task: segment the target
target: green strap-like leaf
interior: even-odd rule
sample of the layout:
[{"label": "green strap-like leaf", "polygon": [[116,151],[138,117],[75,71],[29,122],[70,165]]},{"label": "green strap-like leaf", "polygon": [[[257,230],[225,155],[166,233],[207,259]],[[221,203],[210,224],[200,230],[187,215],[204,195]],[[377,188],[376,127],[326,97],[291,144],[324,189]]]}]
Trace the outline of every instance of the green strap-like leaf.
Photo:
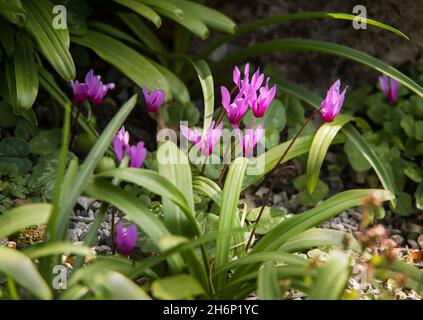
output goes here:
[{"label": "green strap-like leaf", "polygon": [[136,104],[137,96],[135,95],[122,106],[117,114],[113,118],[106,127],[95,145],[91,150],[80,169],[69,190],[68,196],[62,204],[56,216],[51,219],[56,223],[50,227],[52,228],[54,237],[51,239],[57,239],[64,240],[66,236],[66,232],[70,215],[73,208],[78,198],[85,188],[89,181],[94,170],[111,143],[112,139]]},{"label": "green strap-like leaf", "polygon": [[167,277],[154,281],[151,286],[152,294],[155,298],[167,300],[172,300],[191,299],[199,295],[204,295],[205,292],[198,280],[192,276],[183,274]]},{"label": "green strap-like leaf", "polygon": [[54,16],[52,12],[53,4],[47,0],[34,1],[30,0],[24,0],[22,2],[26,11],[28,12],[24,27],[32,36],[35,40],[39,49],[43,55],[60,75],[64,79],[69,81],[75,78],[76,72],[74,63],[71,55],[69,51],[69,31],[61,29],[54,29],[52,24]]},{"label": "green strap-like leaf", "polygon": [[289,252],[299,252],[313,248],[317,247],[330,246],[337,246],[342,247],[346,245],[350,248],[358,252],[361,252],[361,246],[351,233],[336,230],[316,228],[312,228],[295,236],[291,238],[283,245],[279,249],[280,251]]},{"label": "green strap-like leaf", "polygon": [[209,128],[213,119],[214,107],[214,89],[213,78],[209,67],[207,63],[203,60],[196,61],[191,61],[196,71],[202,87],[204,102],[204,125],[203,123],[204,133]]},{"label": "green strap-like leaf", "polygon": [[15,113],[22,114],[31,108],[37,96],[39,83],[38,70],[37,64],[35,60],[33,46],[30,39],[26,36],[22,35],[18,35],[16,41],[16,46],[14,66],[14,72],[15,72],[17,104],[14,108]]},{"label": "green strap-like leaf", "polygon": [[281,291],[278,283],[277,274],[277,268],[273,262],[267,262],[259,269],[257,281],[257,293],[260,300],[281,300]]},{"label": "green strap-like leaf", "polygon": [[6,237],[23,229],[30,226],[35,225],[45,224],[48,220],[51,213],[52,207],[50,204],[44,203],[40,203],[38,204],[30,204],[18,207],[11,209],[4,213],[0,215],[0,238]]},{"label": "green strap-like leaf", "polygon": [[135,0],[113,0],[116,2],[122,5],[127,7],[154,23],[157,28],[159,28],[160,27],[162,22],[160,16],[152,9],[148,6],[142,3]]},{"label": "green strap-like leaf", "polygon": [[98,297],[105,299],[114,300],[151,300],[151,298],[137,285],[131,280],[120,273],[106,270],[101,273],[94,275],[94,277],[85,283],[95,292]]},{"label": "green strap-like leaf", "polygon": [[313,300],[334,300],[339,299],[345,287],[346,287],[350,271],[349,262],[349,254],[339,251],[335,251],[331,256],[324,266],[322,266],[312,287],[309,292],[308,299]]},{"label": "green strap-like leaf", "polygon": [[16,250],[3,247],[0,247],[0,272],[12,277],[14,281],[26,289],[37,298],[42,299],[51,299],[52,295],[47,285],[30,259],[20,252]]},{"label": "green strap-like leaf", "polygon": [[[191,170],[188,159],[184,153],[171,141],[161,142],[157,154],[158,165],[160,174],[174,184],[184,195],[187,201],[187,204],[192,213],[194,211],[194,207]],[[189,235],[194,236],[198,231],[197,227],[194,230],[192,224],[180,209],[174,205],[170,198],[166,197],[162,197],[163,202],[164,218],[165,224],[172,233],[185,236]]]},{"label": "green strap-like leaf", "polygon": [[336,135],[343,126],[348,123],[355,119],[350,115],[338,115],[332,122],[323,124],[318,130],[315,135],[312,142],[309,153],[306,172],[307,172],[307,187],[310,194],[313,193],[318,181],[320,170],[328,149]]},{"label": "green strap-like leaf", "polygon": [[306,39],[282,39],[263,42],[241,50],[222,59],[218,64],[219,68],[222,68],[247,58],[271,52],[280,51],[305,51],[318,52],[346,58],[366,65],[398,81],[403,85],[421,97],[423,97],[423,89],[419,84],[396,69],[383,62],[380,60],[358,50],[334,43],[322,41]]},{"label": "green strap-like leaf", "polygon": [[[354,127],[348,124],[342,128],[342,132],[348,137],[360,151],[362,154],[369,162],[379,178],[384,188],[395,194],[396,192],[395,185],[391,173],[391,168],[387,162],[382,162],[373,149],[364,138]],[[306,89],[291,82],[272,76],[272,80],[283,90],[287,91],[290,94],[318,109],[320,108],[321,98]],[[391,200],[391,204],[394,208],[396,204],[395,197]]]},{"label": "green strap-like leaf", "polygon": [[339,213],[347,209],[358,206],[363,205],[366,198],[371,195],[375,196],[381,201],[391,200],[394,196],[392,193],[386,190],[376,189],[359,189],[355,190],[350,190],[339,193],[325,201],[316,207],[296,216],[290,218],[283,221],[263,237],[252,250],[255,252],[276,250],[290,239],[295,236],[329,219]]},{"label": "green strap-like leaf", "polygon": [[213,181],[210,179],[206,177],[200,176],[198,176],[193,179],[193,186],[194,190],[203,194],[209,197],[220,207],[221,207],[222,199],[222,191],[218,185]]},{"label": "green strap-like leaf", "polygon": [[47,256],[68,254],[86,256],[92,254],[92,252],[90,248],[84,246],[78,245],[72,244],[74,243],[63,241],[65,242],[53,242],[31,247],[25,250],[24,249],[24,254],[30,258],[30,259],[34,259]]},{"label": "green strap-like leaf", "polygon": [[374,20],[359,17],[355,15],[342,13],[318,12],[299,12],[301,13],[296,13],[284,15],[277,15],[247,23],[238,27],[235,34],[221,37],[209,46],[202,52],[202,56],[206,57],[216,49],[222,45],[239,37],[263,27],[284,22],[299,20],[320,19],[336,19],[353,21],[357,21],[378,27],[394,33],[408,40],[410,39],[402,32],[390,26]]},{"label": "green strap-like leaf", "polygon": [[148,87],[149,90],[158,89],[164,90],[166,94],[166,100],[171,100],[171,95],[169,85],[166,79],[155,66],[154,66],[142,55],[133,49],[124,44],[118,40],[104,34],[90,30],[87,30],[83,37],[72,37],[72,42],[90,48],[104,60],[114,66],[127,76],[139,86],[142,87]]},{"label": "green strap-like leaf", "polygon": [[27,12],[22,6],[20,2],[16,1],[12,2],[13,1],[0,1],[0,16],[1,16],[10,22],[19,25],[21,28],[25,23],[26,14]]},{"label": "green strap-like leaf", "polygon": [[[248,160],[245,158],[239,157],[233,161],[229,168],[222,194],[222,205],[219,220],[218,231],[223,232],[234,228],[235,222],[235,216],[237,213],[237,208],[241,190],[242,183]],[[229,234],[223,234],[216,239],[216,252],[215,265],[217,269],[228,263],[230,257],[230,249],[232,236]],[[222,287],[225,281],[225,275],[223,274],[216,277],[216,282],[217,288]]]},{"label": "green strap-like leaf", "polygon": [[234,33],[235,31],[236,25],[234,21],[222,13],[218,11],[208,7],[200,4],[193,1],[179,0],[167,0],[170,2],[178,6],[186,12],[188,12],[201,20],[208,26],[217,30],[228,33]]},{"label": "green strap-like leaf", "polygon": [[103,172],[97,175],[97,177],[111,177],[136,184],[145,188],[170,200],[181,208],[185,213],[186,217],[191,223],[193,228],[199,230],[198,224],[194,217],[194,213],[183,193],[170,181],[164,176],[154,171],[145,169],[125,168],[119,168]]}]

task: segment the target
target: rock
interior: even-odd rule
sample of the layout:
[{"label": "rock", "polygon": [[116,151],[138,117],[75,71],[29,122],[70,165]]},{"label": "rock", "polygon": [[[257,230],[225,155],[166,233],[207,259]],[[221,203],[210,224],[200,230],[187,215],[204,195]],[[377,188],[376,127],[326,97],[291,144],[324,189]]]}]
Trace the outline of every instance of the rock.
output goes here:
[{"label": "rock", "polygon": [[91,204],[95,202],[96,200],[91,198],[85,197],[79,197],[77,201],[77,202],[80,206],[86,210],[91,206]]},{"label": "rock", "polygon": [[421,249],[423,249],[423,234],[420,234],[417,239],[417,242]]},{"label": "rock", "polygon": [[112,252],[112,250],[110,246],[105,245],[101,245],[99,246],[95,246],[94,249],[95,250],[97,254],[111,254]]},{"label": "rock", "polygon": [[392,236],[391,235],[391,239],[395,241],[396,242],[398,246],[402,246],[403,245],[405,241],[404,237],[400,236],[402,235],[396,234]]},{"label": "rock", "polygon": [[413,249],[418,249],[419,246],[418,245],[416,241],[411,239],[407,239],[407,242],[409,246]]}]

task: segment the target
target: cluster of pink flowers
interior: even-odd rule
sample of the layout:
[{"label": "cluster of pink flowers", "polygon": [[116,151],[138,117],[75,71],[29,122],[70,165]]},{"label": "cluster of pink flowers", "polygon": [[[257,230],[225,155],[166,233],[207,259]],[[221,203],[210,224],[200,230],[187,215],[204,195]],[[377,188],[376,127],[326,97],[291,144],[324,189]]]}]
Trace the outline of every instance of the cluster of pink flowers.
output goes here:
[{"label": "cluster of pink flowers", "polygon": [[144,142],[140,141],[135,145],[130,146],[129,141],[129,134],[123,126],[119,131],[114,138],[112,142],[115,153],[119,161],[122,161],[125,155],[129,157],[130,162],[129,166],[135,168],[139,168],[143,163],[145,159],[147,154],[147,150],[144,146]]},{"label": "cluster of pink flowers", "polygon": [[71,84],[74,96],[74,102],[81,102],[88,99],[95,105],[101,104],[105,96],[109,90],[115,88],[115,84],[111,83],[103,84],[101,80],[101,76],[95,75],[93,70],[90,70],[85,77],[85,83],[79,83],[79,81],[71,81]]}]

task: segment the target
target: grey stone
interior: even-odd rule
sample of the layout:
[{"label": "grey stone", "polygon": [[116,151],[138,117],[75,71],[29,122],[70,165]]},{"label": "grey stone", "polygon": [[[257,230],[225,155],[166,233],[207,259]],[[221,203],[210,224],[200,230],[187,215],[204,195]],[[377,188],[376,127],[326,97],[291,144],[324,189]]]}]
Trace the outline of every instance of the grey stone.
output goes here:
[{"label": "grey stone", "polygon": [[393,240],[400,246],[404,244],[405,240],[404,237],[400,236],[402,235],[396,234],[394,235],[392,235],[391,238]]},{"label": "grey stone", "polygon": [[419,247],[416,241],[411,239],[407,239],[407,242],[409,246],[413,249],[418,249]]}]

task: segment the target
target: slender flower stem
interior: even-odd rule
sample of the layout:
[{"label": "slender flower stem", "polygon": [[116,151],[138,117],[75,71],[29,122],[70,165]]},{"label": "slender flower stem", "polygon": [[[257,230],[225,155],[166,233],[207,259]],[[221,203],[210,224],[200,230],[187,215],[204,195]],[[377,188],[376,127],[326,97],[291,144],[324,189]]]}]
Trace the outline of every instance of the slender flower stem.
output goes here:
[{"label": "slender flower stem", "polygon": [[116,251],[116,243],[115,226],[115,220],[116,208],[114,207],[112,207],[111,212],[111,233],[112,255],[115,255]]},{"label": "slender flower stem", "polygon": [[205,161],[202,166],[201,172],[201,176],[203,176],[205,171],[206,164],[207,160],[207,159],[206,157]]},{"label": "slender flower stem", "polygon": [[[247,252],[252,243],[252,240],[255,234],[256,228],[259,222],[264,211],[264,209],[268,202],[270,195],[278,180],[281,174],[276,174],[273,179],[270,186],[268,191],[266,194],[258,216],[254,224],[253,230],[252,230],[246,246],[246,250]],[[278,162],[269,173],[272,174],[278,167],[283,161],[287,154],[294,144],[297,139],[311,120],[312,120],[317,113],[321,111],[321,107],[320,109],[314,111],[310,118],[305,121],[302,126],[295,135],[288,146],[283,153],[280,158]]]},{"label": "slender flower stem", "polygon": [[[82,110],[83,105],[81,104],[77,107],[77,111],[74,119],[72,125],[71,132],[70,147],[72,148],[73,143],[76,136],[76,131],[78,120],[78,118]],[[71,105],[74,106],[78,106],[75,104]]]}]

